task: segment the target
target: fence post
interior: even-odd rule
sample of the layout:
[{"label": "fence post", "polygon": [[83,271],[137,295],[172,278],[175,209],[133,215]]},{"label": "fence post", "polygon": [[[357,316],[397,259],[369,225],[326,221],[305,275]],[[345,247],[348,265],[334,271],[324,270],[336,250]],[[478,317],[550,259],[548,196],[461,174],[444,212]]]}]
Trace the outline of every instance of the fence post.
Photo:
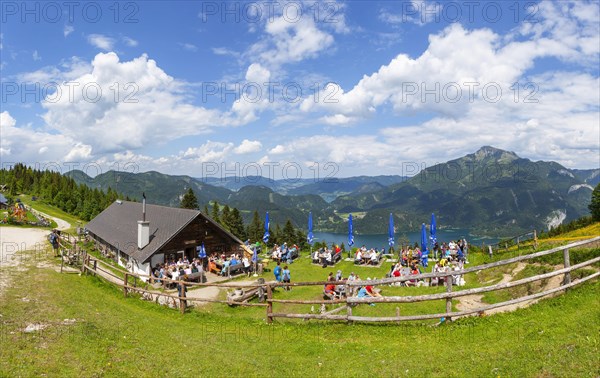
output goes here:
[{"label": "fence post", "polygon": [[[452,288],[453,280],[451,275],[447,275],[449,276],[446,276],[446,290],[447,294],[452,292]],[[452,312],[452,298],[446,298],[446,313],[448,314]],[[450,321],[451,319],[448,315],[445,320]]]},{"label": "fence post", "polygon": [[178,292],[180,300],[180,311],[183,315],[185,313],[186,303],[187,305],[186,294],[185,281],[179,281],[177,285],[178,287]]},{"label": "fence post", "polygon": [[[568,248],[563,250],[564,268],[569,268],[570,266],[570,259],[569,250]],[[571,283],[571,274],[570,272],[566,272],[564,276],[563,285],[566,285]]]},{"label": "fence post", "polygon": [[82,261],[81,272],[84,273],[85,271],[85,265],[87,256],[87,252],[85,251],[84,251],[82,256],[81,257]]},{"label": "fence post", "polygon": [[[352,308],[348,302],[349,301],[346,301],[347,313],[347,323],[349,323],[351,322],[350,318],[352,315]],[[347,296],[346,300],[348,298]]]},{"label": "fence post", "polygon": [[127,297],[128,293],[127,287],[128,283],[128,273],[125,273],[124,278],[124,285],[123,289],[124,293],[124,297]]},{"label": "fence post", "polygon": [[267,305],[266,309],[267,313],[267,323],[270,324],[271,324],[273,319],[271,315],[272,313],[272,301],[271,303],[272,297],[272,290],[271,285],[267,284]]},{"label": "fence post", "polygon": [[[94,272],[96,272],[97,268],[97,261],[98,260],[94,259],[94,267],[93,265]],[[95,274],[96,276],[96,273],[94,273]]]}]

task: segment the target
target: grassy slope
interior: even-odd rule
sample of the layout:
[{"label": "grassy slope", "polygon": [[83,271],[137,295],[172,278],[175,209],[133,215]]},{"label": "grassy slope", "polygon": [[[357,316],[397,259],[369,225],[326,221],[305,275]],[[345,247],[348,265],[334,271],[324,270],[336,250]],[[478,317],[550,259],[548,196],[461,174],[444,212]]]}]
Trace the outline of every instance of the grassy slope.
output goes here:
[{"label": "grassy slope", "polygon": [[85,223],[76,217],[65,212],[53,206],[44,203],[40,201],[32,201],[31,196],[27,195],[20,195],[19,198],[25,203],[30,206],[34,209],[54,217],[57,217],[66,221],[70,223],[71,227],[66,231],[74,233],[78,222]]},{"label": "grassy slope", "polygon": [[[17,280],[1,300],[2,328],[0,343],[0,376],[26,376],[46,374],[50,376],[173,376],[245,376],[496,376],[596,376],[600,373],[598,355],[600,343],[600,303],[597,295],[600,283],[596,282],[571,291],[567,295],[544,301],[539,305],[513,313],[463,320],[440,327],[431,327],[420,324],[392,326],[387,325],[351,325],[313,322],[278,322],[270,326],[259,320],[195,311],[182,316],[178,312],[132,298],[125,299],[120,291],[92,277],[81,277],[75,274],[59,274],[47,268],[28,276],[32,281]],[[38,333],[23,333],[26,324],[37,323],[54,324]],[[77,319],[74,325],[59,324],[65,319]]]},{"label": "grassy slope", "polygon": [[[599,281],[571,291],[567,295],[545,301],[531,308],[485,318],[467,319],[435,328],[431,323],[392,325],[339,324],[322,322],[278,321],[273,325],[265,325],[263,308],[233,308],[215,304],[181,315],[176,311],[132,298],[125,299],[119,290],[92,277],[56,273],[51,269],[36,269],[36,274],[16,272],[22,279],[15,279],[14,284],[0,300],[0,376],[25,376],[47,374],[51,376],[154,376],[158,375],[201,376],[460,376],[598,376],[600,372],[598,356],[600,341],[600,303],[597,297]],[[389,270],[389,263],[379,268],[362,268],[343,262],[333,269],[322,269],[303,259],[291,265],[293,281],[323,280],[331,270],[342,269],[346,275],[352,270],[364,277],[381,277]],[[277,298],[319,298],[322,286],[276,293]],[[443,310],[443,302],[401,306],[402,315]],[[394,313],[395,305],[378,304],[374,307],[360,306],[353,312],[358,315],[384,315]],[[384,294],[417,294],[444,291],[440,288],[384,288]],[[22,333],[26,325],[37,322],[52,325],[40,332]],[[275,311],[308,312],[311,306],[292,308],[275,306]],[[472,265],[478,265],[488,260],[486,255],[472,254]],[[35,208],[61,218],[65,214],[50,207],[44,208]],[[64,319],[78,319],[74,325],[60,324]],[[467,280],[468,286],[480,286],[476,279]],[[76,218],[67,216],[67,221],[76,224]],[[267,272],[264,276],[271,279],[273,273]],[[489,277],[501,276],[501,271]]]}]

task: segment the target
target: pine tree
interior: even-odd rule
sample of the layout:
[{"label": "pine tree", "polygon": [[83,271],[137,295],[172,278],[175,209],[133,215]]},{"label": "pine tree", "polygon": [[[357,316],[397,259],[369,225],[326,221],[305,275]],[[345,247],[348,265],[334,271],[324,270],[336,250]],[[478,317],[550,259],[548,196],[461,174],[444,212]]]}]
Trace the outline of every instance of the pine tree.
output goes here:
[{"label": "pine tree", "polygon": [[259,216],[258,211],[254,211],[252,221],[248,226],[247,237],[254,243],[261,240],[264,232],[264,226]]},{"label": "pine tree", "polygon": [[292,224],[290,219],[287,219],[283,229],[282,236],[283,241],[288,243],[289,244],[295,244],[296,242],[296,234],[294,226]]},{"label": "pine tree", "polygon": [[231,225],[232,221],[231,216],[231,212],[230,207],[226,204],[223,208],[221,213],[220,220],[220,224],[226,229],[230,231],[231,229]]},{"label": "pine tree", "polygon": [[204,205],[204,210],[203,212],[205,216],[209,216],[209,212],[207,204]]},{"label": "pine tree", "polygon": [[270,232],[270,238],[269,242],[275,244],[282,244],[286,241],[283,238],[283,234],[280,226],[277,222],[274,232]]},{"label": "pine tree", "polygon": [[246,229],[245,231],[243,220],[240,213],[238,209],[234,207],[231,213],[231,218],[230,231],[240,239],[243,241],[247,240]]},{"label": "pine tree", "polygon": [[592,196],[591,201],[588,207],[591,213],[593,221],[600,221],[600,183],[598,183],[592,193]]},{"label": "pine tree", "polygon": [[190,187],[186,193],[184,195],[181,201],[180,207],[182,208],[189,209],[198,209],[198,203],[197,198],[191,187]]},{"label": "pine tree", "polygon": [[220,223],[220,219],[219,214],[220,211],[218,202],[216,201],[214,201],[212,209],[211,217],[214,222]]}]

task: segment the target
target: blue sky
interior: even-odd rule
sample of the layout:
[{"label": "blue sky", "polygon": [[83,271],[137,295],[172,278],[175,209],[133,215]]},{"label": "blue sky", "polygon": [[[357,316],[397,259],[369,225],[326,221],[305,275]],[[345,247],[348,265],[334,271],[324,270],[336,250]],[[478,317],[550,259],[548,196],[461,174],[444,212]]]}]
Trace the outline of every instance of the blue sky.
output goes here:
[{"label": "blue sky", "polygon": [[31,164],[86,168],[93,166],[89,173],[112,168],[134,171],[155,170],[198,177],[236,173],[281,177],[297,176],[403,174],[407,165],[427,166],[472,153],[485,144],[506,149],[533,160],[553,160],[572,168],[597,168],[600,164],[599,68],[600,44],[599,2],[483,2],[377,1],[151,2],[78,2],[73,9],[61,2],[3,2],[1,12],[1,70],[2,82],[0,158],[3,164],[20,161]]}]

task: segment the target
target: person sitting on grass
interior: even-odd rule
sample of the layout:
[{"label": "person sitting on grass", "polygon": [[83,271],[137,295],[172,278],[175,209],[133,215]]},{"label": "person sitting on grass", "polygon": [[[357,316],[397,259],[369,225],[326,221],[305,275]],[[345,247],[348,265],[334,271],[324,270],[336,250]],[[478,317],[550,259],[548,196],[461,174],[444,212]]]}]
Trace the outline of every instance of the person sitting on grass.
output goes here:
[{"label": "person sitting on grass", "polygon": [[[358,292],[357,296],[358,298],[373,297],[382,296],[378,293],[376,293],[371,285],[366,285],[368,286],[361,287]],[[370,306],[375,306],[375,304],[370,302]]]}]

